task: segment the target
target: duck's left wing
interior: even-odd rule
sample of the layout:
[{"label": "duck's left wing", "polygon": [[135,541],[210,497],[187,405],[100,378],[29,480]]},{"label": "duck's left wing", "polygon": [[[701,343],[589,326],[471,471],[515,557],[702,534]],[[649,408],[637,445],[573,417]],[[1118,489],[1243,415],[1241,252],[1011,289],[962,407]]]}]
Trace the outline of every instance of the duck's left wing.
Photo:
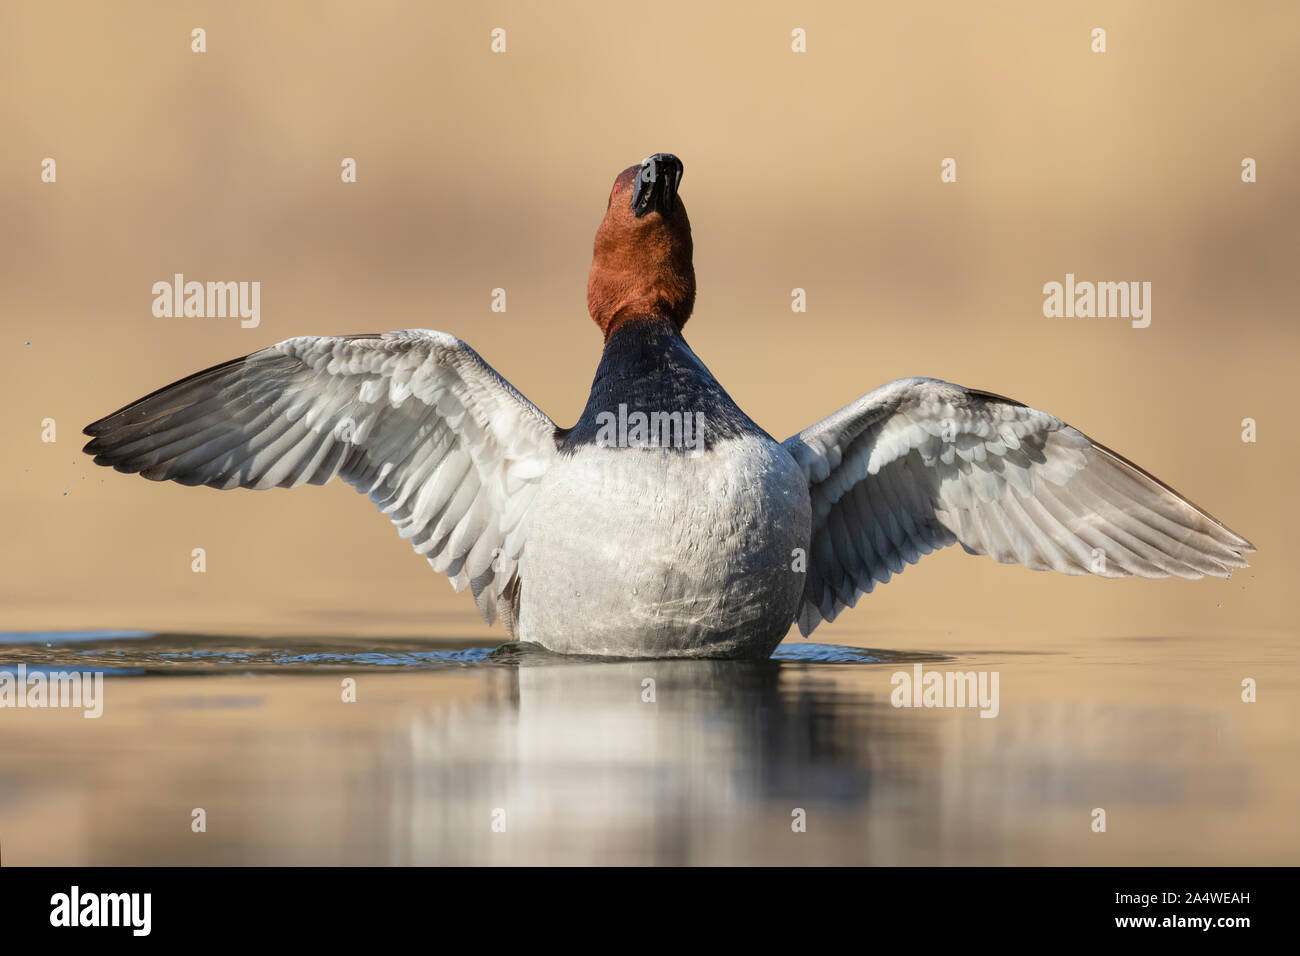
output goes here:
[{"label": "duck's left wing", "polygon": [[86,427],[93,439],[84,447],[97,463],[152,479],[219,488],[263,489],[325,483],[338,476],[369,497],[435,570],[447,574],[457,591],[469,585],[483,617],[491,624],[499,611],[509,611],[526,534],[527,516],[539,482],[557,453],[554,423],[459,339],[434,330],[410,330],[372,335],[294,338],[174,383]]},{"label": "duck's left wing", "polygon": [[932,379],[911,378],[883,386],[782,443],[808,475],[813,514],[805,587],[798,622],[804,636],[926,553],[959,542],[966,551],[1033,568],[1110,577],[1221,576],[1246,564],[1242,556],[1254,546],[1141,468],[1053,416],[999,396]]}]

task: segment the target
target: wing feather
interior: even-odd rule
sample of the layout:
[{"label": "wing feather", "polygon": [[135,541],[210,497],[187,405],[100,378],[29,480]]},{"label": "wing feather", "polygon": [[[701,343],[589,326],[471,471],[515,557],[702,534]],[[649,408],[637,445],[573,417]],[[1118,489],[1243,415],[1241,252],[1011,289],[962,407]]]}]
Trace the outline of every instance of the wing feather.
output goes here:
[{"label": "wing feather", "polygon": [[215,487],[261,489],[325,483],[338,476],[369,497],[435,569],[447,573],[457,591],[470,585],[485,620],[495,620],[498,602],[516,583],[531,501],[556,452],[554,423],[487,365],[468,345],[451,336],[428,329],[374,335],[296,338],[200,372],[157,391],[88,426],[86,450],[98,464],[157,480]]},{"label": "wing feather", "polygon": [[784,442],[784,446],[806,471],[813,505],[813,534],[799,626],[804,635],[924,555],[957,542],[967,551],[1035,569],[1110,577],[1221,576],[1247,564],[1243,557],[1254,546],[1136,465],[1053,416],[1004,397],[919,377],[891,382]]}]

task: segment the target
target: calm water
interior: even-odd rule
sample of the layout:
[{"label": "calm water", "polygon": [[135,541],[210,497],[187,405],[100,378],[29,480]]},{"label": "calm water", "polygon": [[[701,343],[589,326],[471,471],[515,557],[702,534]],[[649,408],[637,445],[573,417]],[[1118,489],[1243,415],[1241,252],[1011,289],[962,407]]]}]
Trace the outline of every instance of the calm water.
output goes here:
[{"label": "calm water", "polygon": [[[788,641],[770,663],[565,660],[521,645],[495,649],[454,641],[251,638],[80,632],[0,635],[0,669],[77,670],[104,673],[102,717],[87,720],[77,709],[0,708],[0,840],[5,865],[153,863],[429,864],[446,863],[851,863],[855,864],[1294,863],[1300,856],[1296,734],[1299,683],[1289,636],[1264,634],[1221,641],[1134,637],[1034,652],[890,651]],[[891,677],[921,670],[997,673],[998,715],[982,719],[977,709],[893,707]],[[1259,702],[1242,703],[1240,681],[1257,680]],[[1106,811],[1106,832],[1091,830],[1096,807]],[[206,832],[192,832],[194,809],[205,811]],[[345,682],[355,682],[355,702],[344,702]]]}]

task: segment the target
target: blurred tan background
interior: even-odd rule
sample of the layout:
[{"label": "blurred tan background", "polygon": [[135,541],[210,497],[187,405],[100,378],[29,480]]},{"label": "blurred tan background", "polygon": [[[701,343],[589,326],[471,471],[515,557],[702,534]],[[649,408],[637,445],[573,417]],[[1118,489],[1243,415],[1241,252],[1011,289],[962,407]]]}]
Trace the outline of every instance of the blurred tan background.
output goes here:
[{"label": "blurred tan background", "polygon": [[[430,326],[461,336],[561,425],[579,416],[601,345],[584,307],[590,243],[615,172],[657,150],[683,157],[700,292],[688,340],[743,408],[780,440],[886,380],[920,373],[993,390],[1054,413],[1148,468],[1257,544],[1256,566],[1228,581],[1106,581],[1047,576],[950,551],[926,559],[815,636],[821,641],[928,647],[977,641],[1032,647],[1034,637],[1295,631],[1297,408],[1296,264],[1300,7],[1287,3],[697,4],[103,3],[7,1],[0,9],[0,349],[5,395],[0,596],[4,630],[109,627],[292,633],[499,635],[347,485],[251,494],[157,484],[94,467],[81,452],[81,426],[174,379],[288,337]],[[1044,319],[1042,285],[1070,272],[1080,279],[1152,282],[1152,326],[1136,331],[1123,319]],[[180,271],[189,279],[262,282],[261,327],[243,330],[236,319],[154,318],[151,285]],[[940,183],[942,158],[957,158],[958,183]],[[791,314],[791,288],[807,289],[808,313]],[[358,183],[340,183],[342,158],[357,159]],[[1090,30],[1105,27],[1109,52],[1090,52]],[[1244,156],[1258,160],[1258,183],[1240,182]],[[488,51],[493,27],[506,29],[507,53]],[[492,288],[507,289],[508,312],[490,312]],[[1258,420],[1258,443],[1240,441],[1244,417]],[[194,547],[207,549],[207,574],[190,572]],[[190,52],[192,28],[207,30],[207,53]],[[57,184],[39,180],[45,156],[57,160]],[[794,27],[807,30],[807,54],[790,51]],[[57,443],[41,443],[42,419],[57,420]]]}]

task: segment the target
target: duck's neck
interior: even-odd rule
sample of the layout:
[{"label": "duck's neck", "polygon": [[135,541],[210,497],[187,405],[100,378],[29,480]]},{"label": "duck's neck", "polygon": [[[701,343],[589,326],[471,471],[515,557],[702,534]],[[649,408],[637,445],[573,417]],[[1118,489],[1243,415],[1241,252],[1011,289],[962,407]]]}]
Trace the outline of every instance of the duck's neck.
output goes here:
[{"label": "duck's neck", "polygon": [[592,388],[592,395],[606,391],[624,393],[630,389],[644,393],[688,382],[698,385],[717,384],[686,343],[677,324],[669,317],[657,314],[624,318],[607,336]]},{"label": "duck's neck", "polygon": [[705,423],[707,445],[744,433],[761,431],[737,406],[687,344],[676,323],[666,316],[650,315],[623,322],[608,336],[583,415],[567,436],[565,447],[596,443],[601,424],[612,415],[620,420],[636,412],[651,415],[692,414],[693,420]]}]

